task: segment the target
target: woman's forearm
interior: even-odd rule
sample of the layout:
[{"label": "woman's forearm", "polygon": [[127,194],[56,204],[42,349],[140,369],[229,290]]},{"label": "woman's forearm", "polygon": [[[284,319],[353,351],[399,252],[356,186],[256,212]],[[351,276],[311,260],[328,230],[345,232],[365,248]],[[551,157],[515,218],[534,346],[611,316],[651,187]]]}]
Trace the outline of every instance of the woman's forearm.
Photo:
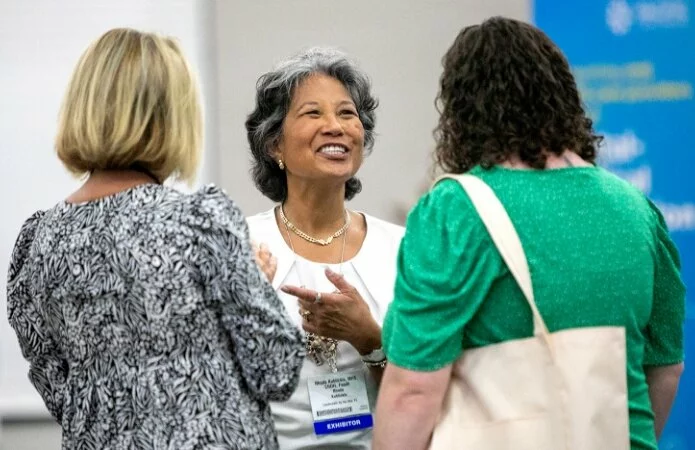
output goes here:
[{"label": "woman's forearm", "polygon": [[374,450],[392,450],[408,449],[417,450],[426,449],[429,443],[431,435],[439,410],[439,405],[435,404],[431,396],[427,396],[423,393],[408,393],[403,390],[392,389],[382,386],[376,414],[376,424],[373,447]]},{"label": "woman's forearm", "polygon": [[376,411],[373,450],[394,450],[407,449],[418,450],[427,448],[440,411],[444,396],[450,378],[451,366],[432,372],[415,372],[392,365],[386,368],[380,392]]},{"label": "woman's forearm", "polygon": [[657,439],[661,436],[675,399],[680,379],[684,367],[682,363],[674,365],[656,367],[658,366],[645,367],[645,372],[649,389],[649,395],[655,418],[654,423]]}]

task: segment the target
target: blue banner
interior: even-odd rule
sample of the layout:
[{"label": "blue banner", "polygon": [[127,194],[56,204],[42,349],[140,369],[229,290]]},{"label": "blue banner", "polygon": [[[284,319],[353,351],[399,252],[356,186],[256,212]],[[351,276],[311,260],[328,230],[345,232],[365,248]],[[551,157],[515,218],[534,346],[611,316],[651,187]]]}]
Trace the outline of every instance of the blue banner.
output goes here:
[{"label": "blue banner", "polygon": [[648,195],[662,210],[682,257],[682,271],[688,291],[686,331],[686,369],[668,425],[660,441],[660,448],[670,450],[695,450],[695,175],[695,27],[692,20],[692,2],[687,0],[535,0],[534,11],[535,23],[557,43],[568,57],[598,132],[606,137],[599,160],[601,165],[630,181]]}]

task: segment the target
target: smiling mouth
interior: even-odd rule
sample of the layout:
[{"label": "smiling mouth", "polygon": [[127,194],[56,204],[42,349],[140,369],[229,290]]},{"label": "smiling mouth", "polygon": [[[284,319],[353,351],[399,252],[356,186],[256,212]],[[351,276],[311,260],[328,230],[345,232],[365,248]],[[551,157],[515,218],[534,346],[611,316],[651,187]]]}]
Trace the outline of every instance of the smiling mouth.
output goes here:
[{"label": "smiling mouth", "polygon": [[348,153],[348,149],[344,146],[331,144],[332,145],[326,145],[321,147],[317,152],[320,153],[331,156],[338,156],[343,155]]}]

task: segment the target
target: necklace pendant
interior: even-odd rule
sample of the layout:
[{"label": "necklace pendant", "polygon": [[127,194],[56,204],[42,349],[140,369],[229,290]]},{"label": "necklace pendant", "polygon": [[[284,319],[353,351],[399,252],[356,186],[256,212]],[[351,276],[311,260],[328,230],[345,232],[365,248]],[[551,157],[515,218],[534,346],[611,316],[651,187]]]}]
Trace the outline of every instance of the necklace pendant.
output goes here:
[{"label": "necklace pendant", "polygon": [[332,240],[333,240],[333,236],[328,237],[326,240],[323,240],[323,245],[327,245],[331,244]]}]

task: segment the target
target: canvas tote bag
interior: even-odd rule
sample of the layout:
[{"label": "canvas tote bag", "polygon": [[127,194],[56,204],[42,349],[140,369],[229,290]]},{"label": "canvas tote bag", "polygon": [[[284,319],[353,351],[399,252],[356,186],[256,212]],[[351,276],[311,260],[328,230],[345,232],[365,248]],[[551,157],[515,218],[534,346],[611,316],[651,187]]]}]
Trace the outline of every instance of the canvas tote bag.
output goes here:
[{"label": "canvas tote bag", "polygon": [[[525,254],[515,229],[503,206],[490,187],[479,178],[469,175],[444,175],[458,181],[467,193],[502,257],[526,298],[533,315],[534,336],[464,351],[461,358],[454,364],[452,378],[446,394],[442,412],[431,439],[430,450],[630,450],[627,387],[625,330],[621,327],[593,327],[570,329],[550,333],[536,305],[529,269]],[[568,303],[566,314],[572,314],[572,305]]]}]

